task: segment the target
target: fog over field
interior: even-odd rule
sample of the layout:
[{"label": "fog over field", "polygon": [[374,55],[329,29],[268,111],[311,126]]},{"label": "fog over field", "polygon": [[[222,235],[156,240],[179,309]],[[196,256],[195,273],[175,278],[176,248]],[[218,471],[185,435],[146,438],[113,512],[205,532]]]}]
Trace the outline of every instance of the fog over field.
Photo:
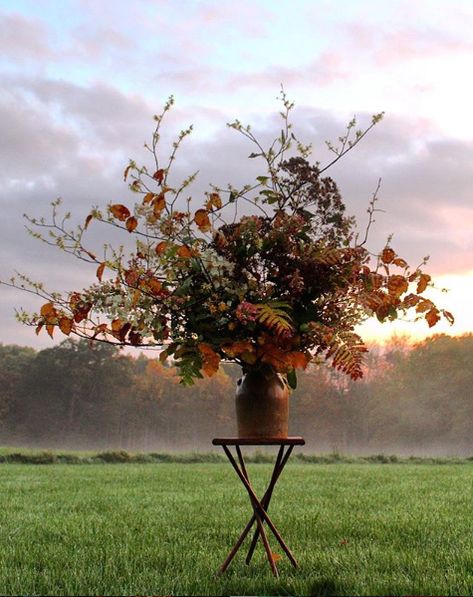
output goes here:
[{"label": "fog over field", "polygon": [[[205,378],[192,387],[180,386],[174,369],[142,355],[137,358],[121,353],[110,345],[99,345],[91,350],[85,342],[68,340],[57,347],[36,352],[32,349],[15,346],[0,346],[0,445],[65,450],[126,450],[134,452],[172,451],[210,451],[212,437],[236,435],[234,388],[240,373],[238,366],[227,365],[211,378]],[[368,356],[364,380],[352,382],[338,375],[328,366],[312,367],[299,376],[299,386],[290,399],[290,434],[305,436],[306,442],[305,453],[338,452],[344,454],[388,454],[434,456],[473,456],[473,371],[470,365],[473,355],[473,335],[460,337],[437,336],[413,346],[402,338],[383,348],[373,346]]]}]

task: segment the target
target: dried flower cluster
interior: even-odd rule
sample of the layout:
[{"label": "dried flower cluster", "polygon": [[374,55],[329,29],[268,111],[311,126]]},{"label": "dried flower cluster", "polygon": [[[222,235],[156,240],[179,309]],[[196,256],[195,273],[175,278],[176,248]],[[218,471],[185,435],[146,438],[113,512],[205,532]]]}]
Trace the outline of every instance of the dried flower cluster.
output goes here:
[{"label": "dried flower cluster", "polygon": [[[51,337],[57,327],[64,333],[125,345],[161,347],[160,359],[173,358],[184,383],[191,383],[198,376],[215,374],[222,359],[238,362],[245,369],[267,366],[288,376],[291,386],[296,386],[296,370],[307,366],[310,361],[330,360],[334,367],[356,379],[362,376],[362,357],[367,348],[353,329],[364,319],[375,315],[381,322],[412,311],[433,327],[442,315],[453,322],[452,314],[438,309],[432,301],[422,296],[431,279],[420,267],[412,268],[388,245],[374,258],[365,247],[367,235],[360,241],[353,218],[348,217],[337,184],[323,172],[359,142],[382,117],[376,114],[366,131],[355,130],[355,121],[350,122],[339,147],[329,146],[336,158],[325,168],[307,161],[311,150],[296,139],[288,116],[293,106],[283,93],[283,129],[270,148],[264,150],[249,128],[237,121],[229,125],[248,138],[258,149],[249,158],[261,158],[265,165],[265,173],[243,189],[212,187],[197,207],[184,194],[196,175],[192,175],[177,188],[170,185],[170,174],[177,149],[191,129],[182,131],[166,164],[162,164],[158,151],[162,119],[173,103],[171,98],[159,116],[149,149],[154,161],[152,171],[130,162],[123,175],[138,198],[134,206],[110,203],[105,214],[95,207],[83,225],[74,230],[65,229],[69,213],[59,222],[58,202],[54,202],[52,223],[30,219],[33,226],[50,228],[47,239],[35,230],[31,233],[79,258],[96,264],[96,282],[87,288],[64,296],[47,293],[42,286],[23,277],[10,283],[34,292],[47,300],[37,315],[20,314],[20,320],[36,326],[37,334],[44,326]],[[130,254],[106,244],[102,260],[86,248],[83,237],[92,221],[117,227],[136,238],[136,248]],[[369,205],[369,227],[374,219],[376,191]],[[245,215],[237,216],[240,205],[250,206]]]}]

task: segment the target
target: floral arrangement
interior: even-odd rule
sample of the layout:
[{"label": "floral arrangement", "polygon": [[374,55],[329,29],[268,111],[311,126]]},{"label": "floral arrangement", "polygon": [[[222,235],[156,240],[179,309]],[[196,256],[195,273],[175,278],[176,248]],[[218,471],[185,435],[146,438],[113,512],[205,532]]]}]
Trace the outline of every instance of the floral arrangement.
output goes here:
[{"label": "floral arrangement", "polygon": [[[264,172],[252,183],[240,189],[211,187],[199,204],[184,195],[196,176],[192,175],[177,186],[171,183],[172,165],[181,143],[193,128],[182,130],[167,161],[163,162],[158,151],[162,119],[174,102],[171,97],[161,114],[155,117],[156,127],[148,148],[152,158],[152,169],[130,162],[123,175],[138,198],[134,205],[110,204],[105,212],[95,207],[82,225],[70,230],[66,227],[70,215],[59,217],[59,201],[54,202],[51,223],[29,217],[31,234],[81,259],[94,264],[96,280],[88,288],[63,295],[47,292],[42,284],[21,276],[8,283],[41,296],[45,301],[38,314],[19,313],[20,321],[35,326],[38,334],[44,327],[52,338],[54,331],[122,345],[160,347],[160,360],[173,359],[183,383],[189,384],[203,374],[213,376],[222,360],[237,362],[246,370],[265,366],[286,375],[291,387],[297,386],[296,370],[305,368],[310,362],[327,360],[340,371],[356,379],[362,376],[362,360],[366,347],[354,327],[369,316],[385,322],[410,312],[433,327],[442,316],[452,323],[454,317],[421,295],[432,282],[422,265],[412,269],[388,243],[379,254],[372,255],[365,246],[376,209],[377,188],[368,206],[368,225],[364,235],[357,234],[354,219],[347,216],[337,184],[324,172],[355,146],[383,116],[375,115],[366,130],[357,130],[353,119],[337,146],[327,144],[335,157],[326,167],[308,161],[312,149],[296,140],[289,117],[292,106],[282,91],[282,132],[269,148],[263,148],[249,127],[236,121],[228,125],[246,137],[257,149],[249,157],[264,162]],[[93,222],[118,228],[135,237],[134,249],[128,252],[105,243],[102,259],[85,246],[86,231]],[[37,231],[42,227],[49,229],[47,237]],[[242,207],[249,208],[239,216]]]}]

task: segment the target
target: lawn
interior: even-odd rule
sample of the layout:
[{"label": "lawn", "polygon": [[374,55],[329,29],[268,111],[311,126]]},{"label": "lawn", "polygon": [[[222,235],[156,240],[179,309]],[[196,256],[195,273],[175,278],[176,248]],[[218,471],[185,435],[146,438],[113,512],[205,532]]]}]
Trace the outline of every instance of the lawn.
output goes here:
[{"label": "lawn", "polygon": [[[473,464],[453,465],[288,464],[278,484],[271,506],[271,516],[299,561],[300,570],[293,570],[286,559],[279,561],[280,579],[273,578],[260,545],[250,566],[244,564],[244,551],[239,552],[225,576],[219,578],[214,574],[249,517],[249,500],[231,467],[225,464],[124,464],[52,465],[0,464],[0,594],[109,595],[220,595],[224,594],[337,595],[465,595],[473,593]],[[252,464],[248,469],[260,492],[272,468],[267,464]],[[271,536],[273,551],[282,553]]]}]

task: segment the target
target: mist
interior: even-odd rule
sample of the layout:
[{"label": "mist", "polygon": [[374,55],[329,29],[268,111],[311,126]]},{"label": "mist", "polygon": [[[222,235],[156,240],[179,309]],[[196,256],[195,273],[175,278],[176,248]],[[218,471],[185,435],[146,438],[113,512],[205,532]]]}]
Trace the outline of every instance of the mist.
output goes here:
[{"label": "mist", "polygon": [[[0,346],[0,442],[2,446],[59,450],[125,450],[131,452],[211,452],[213,437],[236,436],[234,389],[241,370],[235,365],[225,365],[214,377],[201,380],[192,387],[182,387],[173,367],[164,365],[148,354],[132,356],[106,344],[90,347],[87,343],[68,339],[58,346],[40,351],[12,345]],[[384,347],[373,346],[367,358],[364,379],[353,383],[326,365],[313,366],[299,375],[298,387],[291,396],[289,434],[303,436],[307,442],[302,451],[309,454],[337,452],[344,455],[393,454],[404,456],[473,456],[473,371],[469,365],[473,356],[473,335],[453,337],[438,335],[413,345],[401,338]]]}]

